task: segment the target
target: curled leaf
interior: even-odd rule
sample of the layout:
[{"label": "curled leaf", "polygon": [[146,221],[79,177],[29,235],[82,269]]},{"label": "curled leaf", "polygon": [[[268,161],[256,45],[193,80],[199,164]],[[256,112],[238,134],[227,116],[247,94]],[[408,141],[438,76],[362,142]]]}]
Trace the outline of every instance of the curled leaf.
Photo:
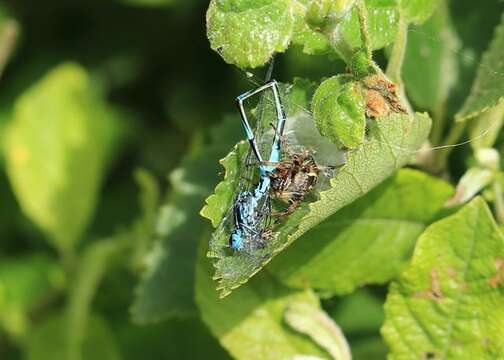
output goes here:
[{"label": "curled leaf", "polygon": [[338,75],[324,81],[316,91],[312,101],[312,109],[317,127],[322,135],[327,137],[334,143],[343,148],[354,149],[361,145],[364,140],[365,129],[366,125],[365,112],[365,103],[361,91],[359,82],[353,81],[353,77],[346,75]]},{"label": "curled leaf", "polygon": [[339,360],[351,360],[350,348],[340,328],[320,307],[320,305],[306,302],[295,302],[288,307],[285,313],[285,320],[289,326],[299,332],[307,335],[328,352],[331,354],[332,359]]}]

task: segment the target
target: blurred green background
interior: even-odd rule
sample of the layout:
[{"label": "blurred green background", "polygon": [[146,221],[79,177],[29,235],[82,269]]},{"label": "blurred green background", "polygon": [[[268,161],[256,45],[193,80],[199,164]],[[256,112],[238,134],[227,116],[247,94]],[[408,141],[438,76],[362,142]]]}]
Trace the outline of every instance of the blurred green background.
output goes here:
[{"label": "blurred green background", "polygon": [[[0,3],[0,192],[0,359],[225,359],[229,357],[199,319],[190,298],[187,309],[160,317],[159,322],[129,315],[136,285],[151,258],[147,254],[162,230],[152,230],[157,226],[169,228],[170,224],[156,224],[157,207],[167,199],[183,208],[188,228],[178,236],[190,245],[178,253],[193,259],[200,234],[189,240],[191,231],[205,232],[209,224],[197,215],[204,198],[213,188],[221,172],[217,162],[241,136],[233,104],[236,95],[254,86],[265,74],[260,70],[250,79],[241,71],[226,63],[209,48],[204,21],[208,1],[184,0],[122,0],[82,1],[49,0],[42,3],[28,0],[5,0]],[[381,307],[385,292],[381,286],[342,299],[329,299],[324,304],[327,311],[337,319],[352,344],[366,343],[363,347],[355,346],[355,358],[371,358],[386,351],[377,331],[383,318]],[[453,100],[455,110],[468,92],[479,55],[486,47],[500,13],[474,18],[472,1],[452,2],[455,24],[468,52],[467,81]],[[305,56],[295,47],[277,58],[274,75],[278,80],[291,81],[294,76],[317,79],[344,71],[343,63],[323,56]],[[181,272],[179,280],[161,276],[168,289],[190,289],[180,296],[192,296],[192,273]],[[385,53],[377,52],[377,61],[384,63]],[[478,27],[477,36],[470,30]]]},{"label": "blurred green background", "polygon": [[[95,259],[107,253],[106,246],[93,250],[90,244],[106,243],[107,238],[126,236],[142,213],[140,190],[134,175],[137,168],[149,169],[148,181],[155,179],[163,194],[168,193],[166,177],[181,161],[184,155],[204,143],[207,128],[220,121],[225,110],[233,111],[232,98],[245,85],[235,82],[241,77],[209,50],[204,23],[207,1],[48,1],[43,3],[14,0],[0,3],[0,29],[14,19],[19,31],[10,61],[0,79],[0,136],[7,150],[1,152],[0,196],[0,359],[67,359],[63,337],[68,328],[60,319],[66,311],[80,262],[75,260],[90,249]],[[133,291],[142,269],[142,259],[131,260],[131,249],[111,257],[115,263],[97,290],[93,300],[92,337],[85,336],[84,359],[167,359],[228,358],[197,317],[147,326],[132,325],[128,309],[133,301]],[[19,169],[6,159],[6,153],[21,154],[21,162],[25,152],[19,143],[27,147],[32,155],[31,170]],[[58,114],[67,119],[75,117],[75,129],[67,129],[52,118]],[[73,135],[86,137],[79,153],[71,154]],[[18,132],[6,139],[7,126],[18,120],[23,122]],[[17,201],[7,175],[7,167],[21,201]],[[84,123],[89,117],[93,124],[87,129]],[[92,271],[101,266],[95,264],[88,267]]]}]

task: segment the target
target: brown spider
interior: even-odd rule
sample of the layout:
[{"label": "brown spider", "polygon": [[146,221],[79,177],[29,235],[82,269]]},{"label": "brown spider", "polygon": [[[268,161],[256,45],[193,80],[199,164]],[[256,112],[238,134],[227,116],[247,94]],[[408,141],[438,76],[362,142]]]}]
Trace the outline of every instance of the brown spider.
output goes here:
[{"label": "brown spider", "polygon": [[[287,158],[277,163],[264,162],[264,164],[275,165],[275,171],[270,172],[271,186],[270,192],[272,197],[281,200],[289,205],[285,210],[272,214],[279,217],[284,217],[290,215],[300,206],[306,195],[312,191],[318,181],[320,172],[325,170],[329,173],[336,169],[332,166],[327,166],[321,167],[317,165],[313,156],[314,151],[306,150],[299,152],[295,152],[283,138],[282,145],[287,154]],[[270,124],[275,132],[277,132],[273,124]]]},{"label": "brown spider", "polygon": [[318,180],[320,170],[313,157],[309,151],[305,151],[301,153],[293,153],[288,159],[281,162],[276,166],[276,171],[272,172],[270,176],[271,180],[271,190],[274,197],[281,200],[289,205],[287,209],[276,214],[278,216],[287,216],[293,213],[299,206],[305,197],[314,187]]}]

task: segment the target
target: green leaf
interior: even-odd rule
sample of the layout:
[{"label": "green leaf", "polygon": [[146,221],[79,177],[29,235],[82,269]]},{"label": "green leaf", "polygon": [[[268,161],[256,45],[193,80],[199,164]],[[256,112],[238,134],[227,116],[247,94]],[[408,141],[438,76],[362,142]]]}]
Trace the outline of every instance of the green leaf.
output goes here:
[{"label": "green leaf", "polygon": [[157,242],[147,258],[147,268],[137,288],[134,302],[131,309],[133,320],[138,323],[145,323],[159,321],[175,316],[186,316],[195,312],[194,295],[194,266],[196,259],[197,243],[202,235],[208,231],[208,223],[198,215],[202,203],[218,181],[220,169],[218,162],[242,135],[239,118],[230,117],[220,125],[212,129],[212,143],[196,150],[185,158],[179,168],[173,171],[169,178],[172,189],[167,201],[161,208],[158,216],[155,234]]},{"label": "green leaf", "polygon": [[302,21],[298,29],[295,31],[292,39],[292,43],[303,47],[303,53],[310,55],[320,55],[329,53],[332,51],[329,43],[325,35],[319,32],[317,32],[311,29]]},{"label": "green leaf", "polygon": [[457,114],[456,117],[458,121],[462,121],[467,120],[476,116],[497,105],[504,98],[504,83],[503,79],[504,69],[504,63],[502,59],[504,56],[504,14],[501,18],[501,23],[497,26],[494,37],[489,48],[483,56],[481,63],[478,69],[477,75],[470,94],[463,106]]},{"label": "green leaf", "polygon": [[210,359],[227,360],[231,359],[227,352],[220,346],[216,338],[211,335],[208,329],[199,317],[194,317],[185,319],[175,319],[157,324],[153,324],[141,326],[133,324],[127,319],[123,319],[119,325],[115,323],[114,328],[117,339],[120,346],[123,360],[156,359],[179,359],[183,360],[202,359]]},{"label": "green leaf", "polygon": [[312,109],[316,125],[322,135],[329,138],[333,142],[342,148],[354,149],[360,146],[364,140],[366,123],[365,112],[366,105],[361,90],[359,82],[353,80],[353,76],[343,75],[338,75],[324,81],[316,91],[312,101]]},{"label": "green leaf", "polygon": [[[297,287],[310,287],[340,294],[350,293],[362,285],[373,283],[384,283],[398,275],[409,259],[416,240],[440,210],[453,192],[452,187],[442,181],[417,171],[404,169],[357,201],[331,216],[308,232],[287,252],[278,257],[271,265],[270,270],[287,285]],[[344,187],[339,191],[344,192]]]},{"label": "green leaf", "polygon": [[426,230],[417,243],[411,264],[398,281],[392,284],[385,305],[386,320],[382,332],[391,350],[390,359],[418,358],[463,359],[496,359],[502,356],[504,346],[502,330],[504,326],[504,299],[502,295],[504,278],[504,239],[494,220],[486,203],[481,198],[477,198],[455,214],[432,225]]},{"label": "green leaf", "polygon": [[496,176],[496,171],[486,168],[478,166],[475,166],[468,169],[459,181],[457,185],[456,193],[452,199],[450,199],[450,205],[457,205],[465,203],[472,199],[477,194],[493,182]]},{"label": "green leaf", "polygon": [[[225,233],[212,237],[208,256],[214,258],[216,269],[214,278],[219,281],[218,287],[221,291],[221,296],[225,296],[245,282],[255,274],[277,254],[282,251],[299,237],[337,211],[365,194],[392,174],[396,170],[406,164],[415,151],[425,139],[430,128],[430,120],[427,115],[418,114],[414,117],[396,114],[386,117],[370,122],[367,140],[358,150],[348,152],[346,165],[340,168],[338,174],[331,180],[330,189],[321,193],[321,199],[309,205],[305,203],[280,226],[266,248],[253,256],[245,254],[230,254],[227,247],[228,237]],[[209,215],[213,224],[219,223],[224,209],[228,209],[234,194],[233,185],[239,180],[228,175],[223,183],[218,186],[215,194],[209,198],[211,202],[201,213]],[[292,99],[287,96],[283,99],[289,121],[313,121],[306,113],[302,106],[292,106]],[[230,154],[227,171],[236,175],[241,165],[236,154]],[[211,200],[216,198],[227,199],[225,204]],[[318,137],[310,140],[309,144],[324,138]],[[300,96],[298,91],[291,91],[292,95]],[[333,151],[331,160],[336,161],[336,155]]]},{"label": "green leaf", "polygon": [[439,5],[442,0],[399,0],[399,6],[405,17],[407,22],[413,22],[417,24],[420,24],[426,21],[433,13]]},{"label": "green leaf", "polygon": [[338,25],[347,14],[354,4],[356,0],[317,0],[313,1],[309,0],[301,0],[304,17],[296,17],[296,22],[294,34],[292,40],[294,44],[302,45],[304,54],[315,55],[333,53],[329,40],[331,31],[339,31]]},{"label": "green leaf", "polygon": [[292,37],[295,22],[294,13],[294,2],[290,0],[261,0],[257,1],[251,0],[246,1],[240,0],[212,0],[207,11],[207,34],[212,49],[219,52],[225,61],[243,68],[260,66],[266,63],[275,52],[282,52],[286,50]]},{"label": "green leaf", "polygon": [[477,116],[470,124],[469,133],[469,137],[471,140],[470,144],[474,151],[493,147],[497,139],[504,124],[504,101],[501,101],[498,105],[485,111]]},{"label": "green leaf", "polygon": [[357,360],[377,360],[386,358],[387,348],[380,336],[379,331],[384,319],[383,307],[383,301],[372,293],[368,289],[362,288],[349,295],[337,300],[336,305],[330,312],[331,316],[341,328],[349,341],[352,353],[352,359]]},{"label": "green leaf", "polygon": [[460,47],[460,42],[452,23],[447,5],[443,2],[431,19],[421,26],[411,29],[408,33],[407,47],[402,70],[403,79],[409,97],[416,105],[422,109],[441,112],[458,78],[458,51]]},{"label": "green leaf", "polygon": [[79,240],[87,226],[93,212],[106,165],[119,130],[116,113],[109,108],[96,92],[95,87],[85,70],[76,64],[67,63],[55,68],[22,95],[16,102],[13,122],[6,137],[7,171],[16,196],[25,214],[45,232],[53,245],[63,252],[70,252]]},{"label": "green leaf", "polygon": [[254,359],[260,360],[286,358],[291,358],[297,355],[323,355],[320,349],[303,335],[298,334],[285,328],[283,320],[286,309],[295,304],[307,304],[313,306],[319,306],[317,297],[311,291],[296,291],[290,290],[277,282],[270,275],[263,273],[231,296],[225,299],[218,299],[212,279],[212,267],[205,255],[207,243],[202,240],[199,252],[199,258],[196,269],[196,301],[203,320],[213,334],[235,359],[250,359],[252,355]]},{"label": "green leaf", "polygon": [[[399,15],[397,7],[397,0],[365,0],[368,14],[368,27],[370,46],[372,50],[381,49],[394,41],[397,33],[399,19]],[[341,34],[349,44],[355,48],[360,48],[362,44],[361,39],[361,31],[356,7],[347,15],[341,25]]]},{"label": "green leaf", "polygon": [[325,312],[320,309],[320,306],[309,303],[296,302],[289,306],[285,313],[285,320],[287,324],[295,330],[310,337],[316,343],[326,350],[330,354],[333,359],[349,360],[351,357],[349,346],[341,330],[338,326]]},{"label": "green leaf", "polygon": [[98,241],[90,245],[84,250],[79,263],[79,267],[73,279],[72,285],[69,291],[67,310],[65,321],[68,328],[65,333],[65,345],[66,355],[64,358],[69,360],[80,359],[81,352],[85,350],[86,344],[85,345],[88,326],[92,326],[90,314],[92,301],[101,282],[107,271],[116,263],[120,263],[124,258],[123,254],[130,248],[130,239],[124,239],[119,236],[111,239]]},{"label": "green leaf", "polygon": [[144,169],[139,168],[135,170],[134,175],[136,181],[140,189],[139,200],[142,213],[141,217],[134,223],[131,234],[134,238],[135,249],[134,252],[134,265],[139,268],[143,268],[143,261],[145,256],[149,251],[152,245],[152,242],[155,236],[155,227],[157,219],[160,202],[160,189],[157,179],[151,173]]},{"label": "green leaf", "polygon": [[327,21],[336,22],[341,19],[344,18],[355,4],[355,0],[314,0],[310,1],[304,1],[307,8],[305,17],[307,22],[308,23],[314,26],[323,26]]},{"label": "green leaf", "polygon": [[29,360],[49,360],[62,359],[71,360],[75,359],[88,360],[100,359],[101,360],[118,360],[121,358],[112,332],[106,323],[102,318],[95,315],[91,317],[85,329],[85,337],[82,349],[77,358],[69,358],[65,352],[66,348],[64,345],[67,340],[67,333],[69,329],[66,317],[61,314],[57,314],[50,317],[40,324],[30,336],[27,343],[25,353],[25,358]]},{"label": "green leaf", "polygon": [[220,160],[220,164],[225,168],[225,176],[222,182],[219,183],[215,190],[215,193],[210,196],[206,199],[206,206],[201,210],[200,214],[204,217],[211,220],[214,227],[217,227],[226,211],[227,210],[226,205],[232,202],[234,195],[234,189],[238,186],[238,182],[241,168],[241,162],[248,149],[248,143],[244,142],[240,142],[231,153],[228,154],[224,159]]},{"label": "green leaf", "polygon": [[65,280],[62,270],[54,260],[42,255],[34,255],[15,259],[10,258],[0,260],[0,324],[12,337],[22,337],[28,333],[31,325],[30,320],[31,312],[36,311],[37,307],[41,306],[59,291],[63,288]]}]

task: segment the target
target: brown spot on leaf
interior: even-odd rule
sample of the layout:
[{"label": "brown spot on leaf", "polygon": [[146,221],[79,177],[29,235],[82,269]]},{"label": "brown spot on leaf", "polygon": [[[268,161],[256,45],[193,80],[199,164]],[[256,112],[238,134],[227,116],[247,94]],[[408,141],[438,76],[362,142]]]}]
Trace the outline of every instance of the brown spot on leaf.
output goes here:
[{"label": "brown spot on leaf", "polygon": [[453,280],[456,280],[457,276],[457,271],[456,269],[452,267],[448,267],[446,270],[447,275]]},{"label": "brown spot on leaf", "polygon": [[495,260],[494,264],[496,268],[496,275],[488,280],[488,282],[493,288],[497,288],[498,286],[504,282],[504,259],[498,256]]},{"label": "brown spot on leaf", "polygon": [[425,360],[435,360],[437,358],[435,353],[430,351],[428,352],[424,352],[422,356],[422,359]]},{"label": "brown spot on leaf", "polygon": [[431,273],[431,284],[430,288],[424,291],[415,294],[414,297],[422,298],[426,299],[439,300],[443,298],[444,296],[441,289],[441,286],[438,272],[436,268],[432,268]]},{"label": "brown spot on leaf", "polygon": [[441,288],[441,286],[439,278],[439,274],[436,268],[432,268],[431,273],[431,285],[430,294],[433,299],[440,299],[444,297]]}]

